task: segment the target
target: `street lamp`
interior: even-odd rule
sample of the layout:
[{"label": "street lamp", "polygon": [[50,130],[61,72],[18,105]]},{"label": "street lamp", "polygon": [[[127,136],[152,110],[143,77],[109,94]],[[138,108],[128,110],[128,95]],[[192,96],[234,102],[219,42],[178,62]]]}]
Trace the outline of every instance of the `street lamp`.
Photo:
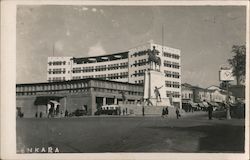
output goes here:
[{"label": "street lamp", "polygon": [[227,116],[226,114],[227,119],[231,119],[230,111],[229,98],[229,82],[234,80],[233,73],[232,74],[232,69],[228,67],[221,67],[219,73],[219,80],[222,81],[226,84],[227,94],[226,102]]}]

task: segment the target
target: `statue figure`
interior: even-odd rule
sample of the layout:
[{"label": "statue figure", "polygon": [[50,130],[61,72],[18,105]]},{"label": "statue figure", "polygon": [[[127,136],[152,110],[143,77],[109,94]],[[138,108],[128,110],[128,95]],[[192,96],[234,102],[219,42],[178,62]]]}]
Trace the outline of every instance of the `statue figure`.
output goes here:
[{"label": "statue figure", "polygon": [[153,103],[149,100],[151,99],[147,98],[146,101],[147,106],[149,106],[149,105],[153,106]]},{"label": "statue figure", "polygon": [[164,86],[159,87],[155,86],[154,92],[156,97],[157,102],[159,97],[160,103],[161,101],[161,96],[159,90],[160,89]]},{"label": "statue figure", "polygon": [[156,50],[155,47],[156,46],[153,46],[153,50],[148,52],[150,53],[149,54],[148,61],[150,64],[150,69],[154,68],[152,66],[152,64],[155,64],[155,69],[156,71],[156,67],[158,64],[159,68],[160,71],[161,61],[160,57],[157,57],[157,54],[160,52]]}]

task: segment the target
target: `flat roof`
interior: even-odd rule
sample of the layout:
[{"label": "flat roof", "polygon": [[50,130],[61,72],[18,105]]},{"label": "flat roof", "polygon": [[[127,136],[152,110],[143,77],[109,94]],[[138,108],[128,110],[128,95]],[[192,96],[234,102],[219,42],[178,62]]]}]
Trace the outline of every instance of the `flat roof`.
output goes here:
[{"label": "flat roof", "polygon": [[116,81],[106,80],[95,78],[86,78],[84,79],[70,80],[66,81],[50,82],[46,82],[30,83],[22,83],[16,84],[16,87],[23,86],[41,85],[52,84],[68,84],[78,82],[88,82],[92,80],[97,81],[110,82],[114,83],[125,84],[137,86],[144,86],[141,84],[137,84],[126,82],[122,82]]},{"label": "flat roof", "polygon": [[89,62],[93,62],[95,59],[97,62],[101,62],[105,60],[105,59],[108,60],[108,59],[110,60],[123,59],[128,58],[128,55],[129,51],[125,51],[127,52],[122,52],[111,54],[107,54],[99,56],[82,57],[78,58],[74,57],[72,58],[75,63]]}]

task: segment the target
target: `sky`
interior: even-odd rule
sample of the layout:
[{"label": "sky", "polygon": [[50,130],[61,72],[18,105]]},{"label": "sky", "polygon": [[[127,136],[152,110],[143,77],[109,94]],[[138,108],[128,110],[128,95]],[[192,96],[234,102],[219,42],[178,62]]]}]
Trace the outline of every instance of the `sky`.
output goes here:
[{"label": "sky", "polygon": [[221,65],[227,64],[227,59],[232,58],[231,49],[233,45],[241,45],[246,43],[246,11],[244,6],[90,6],[74,5],[70,6],[48,5],[21,5],[17,7],[17,31],[16,35],[17,45],[17,61],[16,66],[17,76],[16,83],[27,83],[46,82],[47,74],[47,57],[53,56],[53,45],[54,47],[54,56],[67,56],[80,57],[110,54],[125,51],[138,45],[151,41],[155,43],[162,44],[162,26],[164,26],[164,45],[170,47],[176,48],[181,50],[181,77],[182,83],[188,83],[202,87],[208,87],[212,85],[219,85],[219,70]]}]

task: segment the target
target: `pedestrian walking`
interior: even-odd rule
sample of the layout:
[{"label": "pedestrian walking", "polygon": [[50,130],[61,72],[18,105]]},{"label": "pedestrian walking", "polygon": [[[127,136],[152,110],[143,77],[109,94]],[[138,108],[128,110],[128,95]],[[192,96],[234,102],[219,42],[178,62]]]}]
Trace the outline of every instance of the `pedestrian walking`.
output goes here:
[{"label": "pedestrian walking", "polygon": [[144,111],[145,113],[144,105],[142,108],[142,113],[143,117],[145,115]]},{"label": "pedestrian walking", "polygon": [[213,107],[214,106],[210,105],[208,107],[208,116],[209,120],[212,120],[212,117]]},{"label": "pedestrian walking", "polygon": [[165,109],[165,115],[168,116],[169,110],[168,109],[168,105]]},{"label": "pedestrian walking", "polygon": [[42,118],[42,112],[40,112],[39,117]]},{"label": "pedestrian walking", "polygon": [[165,108],[163,106],[162,111],[162,116],[164,119],[165,113]]},{"label": "pedestrian walking", "polygon": [[178,120],[180,116],[180,112],[178,107],[176,107],[176,116]]},{"label": "pedestrian walking", "polygon": [[65,113],[65,117],[68,117],[68,111],[66,109]]},{"label": "pedestrian walking", "polygon": [[37,118],[38,117],[38,113],[36,111],[35,117]]},{"label": "pedestrian walking", "polygon": [[123,107],[123,115],[125,115],[125,111]]}]

